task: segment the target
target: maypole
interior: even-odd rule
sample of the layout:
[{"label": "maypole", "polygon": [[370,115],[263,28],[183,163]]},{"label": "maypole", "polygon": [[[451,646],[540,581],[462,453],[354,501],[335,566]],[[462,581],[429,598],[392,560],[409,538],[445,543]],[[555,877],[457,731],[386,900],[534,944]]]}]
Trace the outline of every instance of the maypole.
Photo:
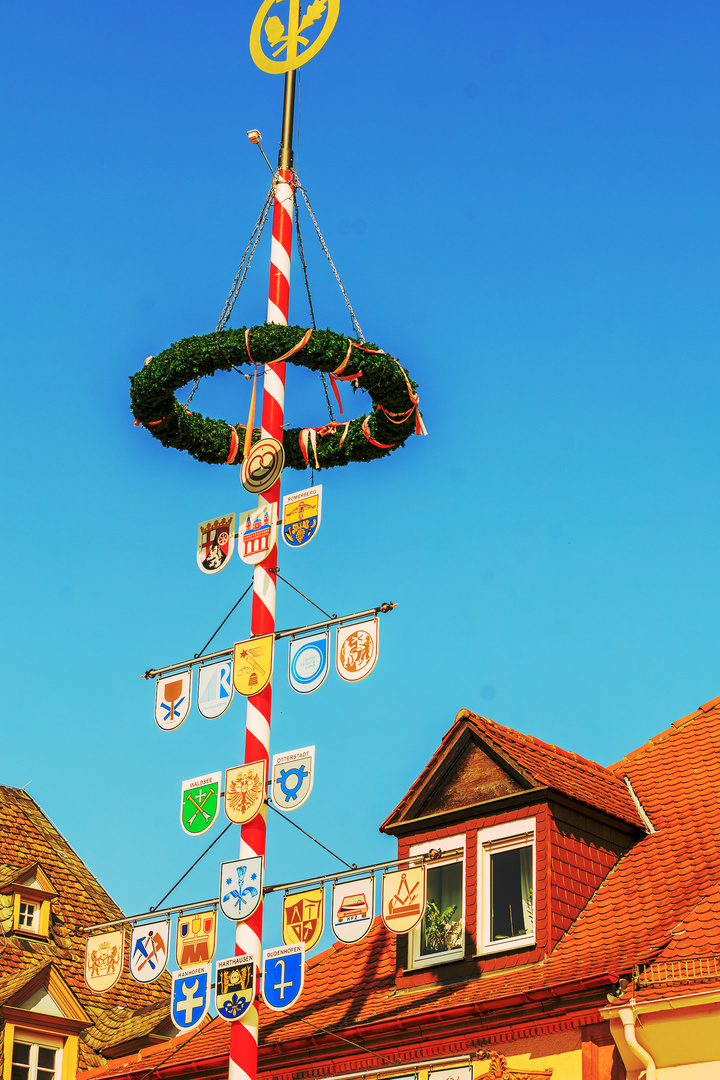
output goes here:
[{"label": "maypole", "polygon": [[[274,199],[267,322],[287,326],[289,309],[289,289],[294,193],[292,138],[296,71],[286,72],[281,145],[277,171],[274,178]],[[254,568],[251,631],[252,636],[273,634],[275,629],[277,539],[265,559]],[[231,1024],[229,1066],[229,1080],[255,1080],[257,1072],[258,1016],[256,1002],[241,1018]],[[263,761],[268,776],[272,693],[272,677],[260,693],[247,699],[245,762]],[[264,366],[261,426],[263,438],[271,438],[282,444],[285,388],[285,361]],[[246,954],[255,957],[257,980],[262,947],[263,901],[245,922],[237,922],[235,955]],[[263,803],[262,811],[241,828],[240,859],[256,856],[265,857],[267,808]],[[279,476],[270,489],[258,497],[258,508],[268,505],[275,520],[279,517],[281,480]]]}]

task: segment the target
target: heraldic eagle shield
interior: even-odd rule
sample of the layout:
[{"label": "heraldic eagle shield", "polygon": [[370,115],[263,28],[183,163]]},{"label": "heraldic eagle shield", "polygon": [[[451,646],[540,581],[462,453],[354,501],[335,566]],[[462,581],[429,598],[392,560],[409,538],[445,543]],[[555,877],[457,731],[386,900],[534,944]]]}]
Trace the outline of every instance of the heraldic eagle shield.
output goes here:
[{"label": "heraldic eagle shield", "polygon": [[324,888],[321,887],[284,896],[283,901],[283,915],[282,936],[286,945],[303,943],[306,952],[313,948],[321,938],[324,927]]},{"label": "heraldic eagle shield", "polygon": [[230,958],[216,961],[215,1009],[220,1016],[229,1021],[237,1020],[248,1010],[255,997],[255,960],[248,953]]},{"label": "heraldic eagle shield", "polygon": [[224,805],[227,818],[235,824],[244,824],[252,820],[260,811],[266,794],[266,765],[264,760],[260,760],[226,770]]},{"label": "heraldic eagle shield", "polygon": [[254,637],[234,644],[234,668],[233,673],[235,689],[243,696],[252,696],[260,692],[269,682],[272,672],[274,638],[273,634]]},{"label": "heraldic eagle shield", "polygon": [[215,909],[197,912],[178,918],[176,938],[176,958],[179,968],[184,969],[200,964],[208,964],[212,961],[216,947],[216,929],[217,917]]}]

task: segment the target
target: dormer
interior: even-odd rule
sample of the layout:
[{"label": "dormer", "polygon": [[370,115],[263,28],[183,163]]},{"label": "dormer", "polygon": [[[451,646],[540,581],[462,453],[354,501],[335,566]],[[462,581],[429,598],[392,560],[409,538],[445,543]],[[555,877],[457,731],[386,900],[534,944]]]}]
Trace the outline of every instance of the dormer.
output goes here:
[{"label": "dormer", "polygon": [[23,935],[35,938],[47,938],[49,933],[50,917],[50,901],[58,895],[49,877],[43,870],[38,862],[25,867],[4,882],[0,888],[0,892],[6,896],[12,896],[12,916],[11,931]]},{"label": "dormer", "polygon": [[620,776],[595,763],[462,709],[433,758],[380,829],[398,838],[398,858],[431,857],[426,863],[427,900],[423,919],[413,932],[397,940],[397,980],[399,984],[455,979],[538,961],[551,951],[615,863],[645,831],[633,798]]},{"label": "dormer", "polygon": [[6,982],[0,1002],[0,1016],[4,1022],[3,1041],[3,1080],[74,1080],[77,1071],[79,1033],[93,1022],[67,982],[51,962],[41,961],[29,972],[25,970]]}]

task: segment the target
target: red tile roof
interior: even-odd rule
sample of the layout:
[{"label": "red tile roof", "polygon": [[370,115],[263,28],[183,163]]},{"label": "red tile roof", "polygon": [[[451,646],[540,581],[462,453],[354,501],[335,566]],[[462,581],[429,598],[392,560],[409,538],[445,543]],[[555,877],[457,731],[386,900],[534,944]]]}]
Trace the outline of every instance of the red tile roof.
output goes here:
[{"label": "red tile roof", "polygon": [[[132,1038],[145,1035],[169,1019],[170,976],[166,975],[151,985],[139,985],[126,971],[114,988],[105,995],[93,995],[86,987],[83,975],[85,936],[79,928],[119,917],[123,914],[68,843],[28,794],[18,789],[0,786],[0,879],[11,892],[0,896],[0,925],[6,937],[0,956],[0,999],[21,988],[43,964],[51,963],[64,978],[95,1023],[82,1034],[80,1042],[80,1066],[98,1063],[97,1052]],[[12,886],[8,884],[26,867],[38,863],[59,894],[52,899],[50,932],[47,940],[25,937],[12,931]],[[161,1013],[146,1014],[143,1008],[153,1004]]]},{"label": "red tile roof", "polygon": [[436,753],[405,796],[380,827],[383,831],[405,816],[464,730],[468,730],[514,765],[518,772],[538,787],[547,787],[642,828],[643,823],[621,777],[611,770],[579,755],[514,730],[466,710],[460,710],[453,725],[445,735]]},{"label": "red tile roof", "polygon": [[[397,989],[395,982],[395,939],[377,919],[366,939],[355,945],[336,944],[307,963],[304,992],[298,1003],[284,1014],[270,1013],[261,1005],[261,1052],[273,1053],[273,1046],[311,1038],[320,1029],[348,1033],[357,1041],[385,1020],[411,1027],[434,1022],[439,1015],[455,1016],[468,1006],[509,1007],[522,1001],[543,1000],[572,988],[597,986],[600,1001],[618,975],[631,973],[634,966],[664,957],[679,958],[685,949],[720,954],[720,699],[714,699],[608,769],[475,716],[470,721],[540,781],[598,806],[600,786],[615,797],[627,791],[622,778],[627,774],[656,831],[644,836],[619,860],[549,956],[540,963],[506,968],[454,983],[432,983]],[[188,1048],[179,1050],[176,1061],[212,1059],[228,1052],[229,1026],[217,1019]],[[133,1070],[130,1058],[96,1074],[111,1077]],[[143,1068],[160,1059],[160,1050],[143,1052]],[[591,801],[592,784],[599,784]],[[631,817],[626,802],[622,813]]]}]

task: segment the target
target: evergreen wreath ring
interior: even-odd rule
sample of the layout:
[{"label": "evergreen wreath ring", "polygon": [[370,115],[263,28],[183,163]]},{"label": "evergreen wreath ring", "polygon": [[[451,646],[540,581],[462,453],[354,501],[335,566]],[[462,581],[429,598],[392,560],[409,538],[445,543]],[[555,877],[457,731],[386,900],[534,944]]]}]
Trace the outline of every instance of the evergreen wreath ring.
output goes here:
[{"label": "evergreen wreath ring", "polygon": [[[187,451],[200,462],[241,464],[246,427],[196,414],[176,400],[175,392],[189,382],[221,370],[229,370],[248,365],[266,365],[285,360],[329,375],[339,405],[338,381],[347,381],[368,392],[374,405],[370,414],[345,422],[331,422],[319,428],[285,428],[283,438],[286,465],[295,469],[334,467],[384,457],[405,442],[414,431],[424,432],[415,384],[396,359],[375,346],[328,330],[307,330],[301,327],[268,324],[220,331],[182,339],[154,357],[148,357],[143,368],[131,377],[131,405],[136,425],[142,425],[165,446]],[[261,438],[260,428],[253,428],[252,442]]]}]

